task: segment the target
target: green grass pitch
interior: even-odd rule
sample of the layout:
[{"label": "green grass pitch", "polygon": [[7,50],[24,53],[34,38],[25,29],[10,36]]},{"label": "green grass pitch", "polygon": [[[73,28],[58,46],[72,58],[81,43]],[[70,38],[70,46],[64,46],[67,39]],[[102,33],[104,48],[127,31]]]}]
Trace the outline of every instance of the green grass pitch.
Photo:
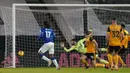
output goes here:
[{"label": "green grass pitch", "polygon": [[0,68],[0,73],[130,73],[130,68],[121,68],[117,71],[112,70],[114,71],[108,69],[100,68],[94,68],[96,69],[92,68],[87,69],[81,68],[61,68],[61,70],[57,70],[54,68],[14,68],[16,69],[10,68]]}]

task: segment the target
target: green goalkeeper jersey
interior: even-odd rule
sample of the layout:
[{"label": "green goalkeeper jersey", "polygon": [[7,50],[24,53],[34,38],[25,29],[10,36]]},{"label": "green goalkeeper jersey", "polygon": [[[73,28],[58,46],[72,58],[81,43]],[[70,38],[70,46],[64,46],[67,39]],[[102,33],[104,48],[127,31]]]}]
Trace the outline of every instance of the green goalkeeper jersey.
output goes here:
[{"label": "green goalkeeper jersey", "polygon": [[87,39],[85,38],[80,40],[79,40],[76,45],[73,46],[69,49],[68,49],[64,47],[64,50],[67,52],[71,52],[69,51],[75,50],[79,52],[80,53],[85,54],[86,53],[86,49],[83,42]]}]

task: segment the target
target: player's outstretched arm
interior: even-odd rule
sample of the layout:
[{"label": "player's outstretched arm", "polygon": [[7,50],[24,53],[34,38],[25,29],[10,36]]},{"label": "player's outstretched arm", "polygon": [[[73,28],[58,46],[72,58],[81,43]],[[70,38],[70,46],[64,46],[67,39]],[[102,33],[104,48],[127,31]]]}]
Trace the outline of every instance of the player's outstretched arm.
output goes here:
[{"label": "player's outstretched arm", "polygon": [[43,34],[40,30],[40,35],[38,36],[37,41],[40,40],[43,35]]},{"label": "player's outstretched arm", "polygon": [[86,38],[84,38],[78,41],[76,46],[78,46],[76,47],[83,45],[81,46],[85,46],[84,43],[86,40]]},{"label": "player's outstretched arm", "polygon": [[53,40],[55,40],[56,36],[57,35],[53,32],[55,31],[52,31],[53,33],[52,32],[53,36]]},{"label": "player's outstretched arm", "polygon": [[109,51],[106,49],[108,48],[100,48],[100,51],[105,52]]},{"label": "player's outstretched arm", "polygon": [[91,41],[95,44],[96,52],[98,49],[98,42],[97,44],[96,40]]},{"label": "player's outstretched arm", "polygon": [[110,33],[110,29],[109,26],[107,30],[106,38],[107,44],[109,41]]},{"label": "player's outstretched arm", "polygon": [[123,41],[124,37],[124,33],[122,27],[121,29],[121,41]]},{"label": "player's outstretched arm", "polygon": [[84,38],[80,40],[79,39],[78,43],[82,43],[87,39],[85,38]]},{"label": "player's outstretched arm", "polygon": [[63,49],[67,52],[71,52],[69,51],[75,50],[75,46],[70,47],[72,48],[67,49],[64,44],[65,43],[62,43],[60,44],[62,48],[65,48]]}]

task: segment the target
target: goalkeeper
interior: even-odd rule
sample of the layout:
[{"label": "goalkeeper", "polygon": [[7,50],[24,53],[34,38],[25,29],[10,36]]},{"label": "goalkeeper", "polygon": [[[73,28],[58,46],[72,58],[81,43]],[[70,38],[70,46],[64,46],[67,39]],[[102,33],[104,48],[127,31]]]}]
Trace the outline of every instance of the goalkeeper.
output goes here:
[{"label": "goalkeeper", "polygon": [[64,50],[67,52],[71,52],[69,51],[75,50],[82,54],[81,58],[80,58],[82,63],[85,64],[86,69],[87,67],[88,69],[89,65],[85,59],[81,59],[86,55],[84,55],[86,52],[86,47],[85,49],[83,42],[87,39],[86,38],[79,40],[76,44],[76,39],[72,39],[71,41],[72,43],[72,47],[69,49],[67,49],[64,45],[64,43],[61,43],[61,47],[65,49]]}]

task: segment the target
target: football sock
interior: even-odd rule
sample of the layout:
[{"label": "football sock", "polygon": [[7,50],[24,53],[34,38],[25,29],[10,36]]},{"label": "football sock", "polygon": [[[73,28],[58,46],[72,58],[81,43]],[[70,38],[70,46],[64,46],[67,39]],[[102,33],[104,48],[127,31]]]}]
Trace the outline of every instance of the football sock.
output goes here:
[{"label": "football sock", "polygon": [[56,59],[55,58],[51,58],[52,61],[56,67],[60,67],[59,66]]},{"label": "football sock", "polygon": [[84,66],[89,66],[89,65],[86,60],[81,59],[83,60],[80,61],[84,64],[86,65]]},{"label": "football sock", "polygon": [[112,67],[113,65],[113,58],[111,54],[106,55],[108,56],[109,65]]},{"label": "football sock", "polygon": [[99,67],[105,67],[105,64],[96,63],[96,65],[94,66]]},{"label": "football sock", "polygon": [[118,59],[121,64],[124,65],[125,64],[121,57],[121,56],[118,55]]},{"label": "football sock", "polygon": [[118,55],[117,54],[113,56],[114,60],[115,67],[118,68]]},{"label": "football sock", "polygon": [[44,55],[43,54],[42,59],[48,62],[51,61],[51,60]]},{"label": "football sock", "polygon": [[109,62],[103,59],[98,60],[101,62],[99,63],[108,64],[109,64]]}]

